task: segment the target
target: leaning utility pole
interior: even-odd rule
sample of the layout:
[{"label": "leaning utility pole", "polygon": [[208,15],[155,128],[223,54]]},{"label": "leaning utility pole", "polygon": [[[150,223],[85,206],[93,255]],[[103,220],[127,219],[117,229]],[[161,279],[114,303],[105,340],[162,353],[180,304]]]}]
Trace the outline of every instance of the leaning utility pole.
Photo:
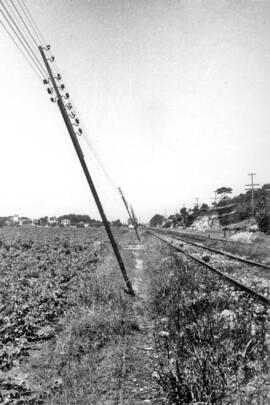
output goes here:
[{"label": "leaning utility pole", "polygon": [[133,217],[129,209],[128,204],[120,187],[118,189],[121,197],[123,201],[127,211],[132,224],[133,224],[134,229],[136,233],[137,237],[140,243],[140,237],[137,230],[137,223],[135,222]]},{"label": "leaning utility pole", "polygon": [[255,173],[250,173],[247,175],[251,176],[251,184],[245,185],[245,186],[250,188],[246,189],[247,191],[251,191],[251,200],[252,214],[253,219],[254,217],[254,212],[255,214],[254,205],[254,191],[256,186],[259,186],[259,184],[255,184],[254,181],[254,176],[257,174]]},{"label": "leaning utility pole", "polygon": [[135,224],[137,230],[138,226],[138,221],[135,215],[133,207],[131,205],[131,212],[134,224]]},{"label": "leaning utility pole", "polygon": [[[111,230],[101,203],[97,192],[87,167],[81,147],[77,139],[76,134],[74,130],[72,122],[63,102],[63,98],[69,98],[67,97],[61,96],[59,89],[63,89],[63,86],[58,87],[56,83],[55,78],[52,73],[50,66],[46,57],[42,46],[38,46],[40,52],[49,76],[49,80],[50,80],[56,95],[56,100],[62,116],[68,131],[72,142],[75,149],[83,170],[89,186],[96,203],[98,209],[108,236],[114,252],[118,262],[119,266],[127,287],[127,292],[132,295],[135,295],[131,282],[128,276],[123,262],[116,242],[113,235]],[[50,93],[53,89],[48,89]]]}]

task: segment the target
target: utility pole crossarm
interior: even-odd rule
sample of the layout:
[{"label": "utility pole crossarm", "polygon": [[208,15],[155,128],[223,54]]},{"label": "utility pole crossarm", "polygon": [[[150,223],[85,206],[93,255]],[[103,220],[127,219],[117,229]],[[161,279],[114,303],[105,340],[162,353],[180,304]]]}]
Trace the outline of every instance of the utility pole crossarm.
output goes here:
[{"label": "utility pole crossarm", "polygon": [[95,201],[104,225],[106,231],[114,252],[127,287],[127,292],[132,295],[135,295],[131,282],[128,276],[117,245],[111,230],[100,200],[94,184],[90,175],[88,168],[84,159],[84,156],[81,147],[79,143],[68,113],[67,112],[57,85],[49,64],[44,52],[43,48],[39,45],[39,50],[40,52],[56,95],[57,103],[66,126],[83,170],[89,186]]},{"label": "utility pole crossarm", "polygon": [[252,217],[254,218],[255,211],[254,206],[254,195],[255,187],[260,185],[261,184],[254,183],[254,175],[255,177],[256,173],[250,173],[247,175],[251,176],[251,184],[245,185],[245,187],[249,187],[249,188],[244,190],[249,191],[251,191],[251,199]]}]

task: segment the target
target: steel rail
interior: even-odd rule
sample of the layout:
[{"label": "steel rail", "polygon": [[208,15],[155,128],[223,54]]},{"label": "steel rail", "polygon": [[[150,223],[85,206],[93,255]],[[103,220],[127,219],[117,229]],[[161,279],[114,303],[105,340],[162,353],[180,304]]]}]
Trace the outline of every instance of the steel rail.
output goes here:
[{"label": "steel rail", "polygon": [[[178,235],[179,236],[197,240],[202,242],[203,241],[212,241],[216,242],[227,243],[233,245],[237,245],[250,246],[250,244],[242,242],[236,241],[232,241],[216,237],[210,236],[210,237],[202,235],[198,235],[190,233],[185,233],[177,231],[174,231],[170,230],[169,232],[174,235]],[[158,230],[165,233],[167,231],[164,229],[160,229]],[[155,232],[157,230],[155,229],[154,229]],[[153,228],[149,228],[151,229],[153,230]]]},{"label": "steel rail", "polygon": [[201,265],[207,268],[213,272],[217,274],[222,278],[230,283],[235,287],[247,293],[251,296],[256,298],[265,304],[269,306],[270,306],[270,300],[266,297],[247,286],[239,282],[217,269],[203,261],[187,252],[179,247],[174,245],[167,240],[161,237],[153,232],[148,230],[148,233],[165,243],[176,250],[180,252]]},{"label": "steel rail", "polygon": [[[198,244],[194,242],[188,241],[184,239],[179,235],[180,236],[171,236],[168,232],[168,236],[175,239],[194,246],[210,251],[221,255],[226,256],[237,261],[254,266],[270,270],[270,266],[269,266],[265,264],[242,258],[238,256],[236,256],[230,253],[221,251],[214,248],[212,248]],[[159,233],[159,230],[155,232]],[[161,233],[165,235],[167,234],[163,233]]]}]

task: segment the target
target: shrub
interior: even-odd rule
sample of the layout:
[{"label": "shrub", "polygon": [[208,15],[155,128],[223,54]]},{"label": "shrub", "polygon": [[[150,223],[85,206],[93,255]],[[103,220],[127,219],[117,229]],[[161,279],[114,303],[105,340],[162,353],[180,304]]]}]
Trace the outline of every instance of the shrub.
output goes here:
[{"label": "shrub", "polygon": [[269,234],[270,232],[270,215],[265,214],[261,214],[257,216],[257,220],[259,228],[260,231]]}]

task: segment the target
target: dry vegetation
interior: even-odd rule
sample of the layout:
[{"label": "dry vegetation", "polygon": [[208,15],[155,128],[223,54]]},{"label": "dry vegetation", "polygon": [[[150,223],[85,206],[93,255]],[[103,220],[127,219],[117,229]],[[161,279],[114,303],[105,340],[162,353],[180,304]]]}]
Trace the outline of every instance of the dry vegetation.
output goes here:
[{"label": "dry vegetation", "polygon": [[156,379],[160,386],[162,395],[166,398],[165,403],[174,404],[200,403],[205,404],[268,404],[270,400],[269,379],[269,331],[267,332],[267,313],[264,307],[256,303],[245,294],[237,292],[207,271],[191,263],[158,242],[148,241],[148,269],[151,279],[151,302],[156,321],[155,341],[158,354],[158,364],[156,368]]},{"label": "dry vegetation", "polygon": [[[2,229],[0,238],[1,283],[0,366],[0,402],[6,405],[33,404],[50,404],[54,405],[83,404],[99,405],[119,403],[119,392],[124,379],[123,346],[126,342],[143,342],[143,331],[138,328],[138,313],[134,309],[133,301],[123,292],[123,283],[102,229],[19,229]],[[204,270],[187,261],[166,246],[145,235],[145,252],[141,253],[145,270],[139,276],[145,280],[144,300],[135,304],[141,308],[139,322],[153,324],[153,345],[155,352],[144,371],[143,380],[159,390],[158,404],[257,404],[265,405],[269,403],[269,364],[268,349],[270,344],[269,325],[265,308],[243,293],[238,293],[232,288]],[[126,372],[129,380],[128,385],[131,393],[134,375],[139,376],[138,370],[132,370],[139,364],[145,364],[145,355],[132,347],[132,353],[137,353],[138,359],[131,357],[135,361]],[[126,251],[122,254],[128,267],[134,268],[132,253]],[[131,235],[119,233],[118,238],[135,243]]]},{"label": "dry vegetation", "polygon": [[61,404],[84,404],[106,403],[106,397],[117,387],[118,375],[121,370],[121,357],[118,352],[123,336],[137,328],[130,314],[130,305],[123,295],[122,282],[110,251],[105,242],[105,236],[102,230],[24,229],[18,230],[14,229],[3,229],[1,236],[1,289],[2,297],[0,309],[1,313],[1,335],[0,351],[1,365],[0,384],[1,388],[0,402],[6,404],[36,404],[40,403]]}]

